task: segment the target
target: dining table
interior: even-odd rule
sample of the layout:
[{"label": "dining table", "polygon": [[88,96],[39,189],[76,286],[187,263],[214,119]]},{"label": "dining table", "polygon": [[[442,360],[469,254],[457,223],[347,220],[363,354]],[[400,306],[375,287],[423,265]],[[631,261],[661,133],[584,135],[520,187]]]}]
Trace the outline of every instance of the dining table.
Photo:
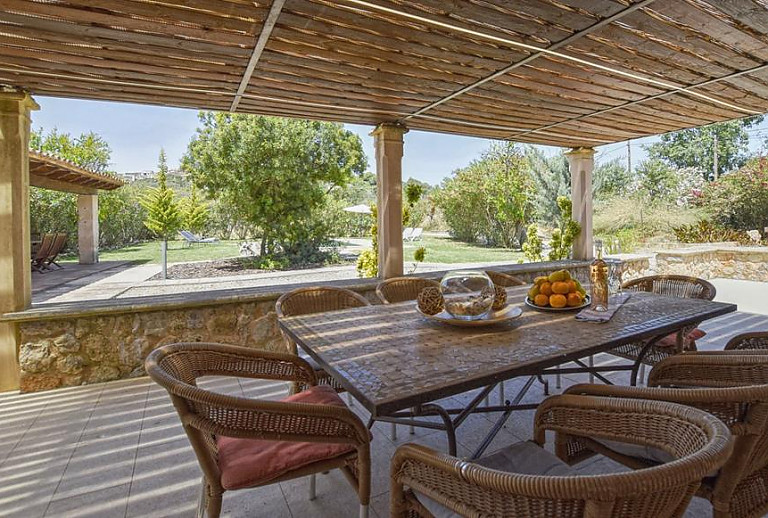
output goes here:
[{"label": "dining table", "polygon": [[[736,310],[736,304],[672,297],[634,291],[607,322],[597,323],[577,320],[573,311],[553,312],[537,310],[524,304],[527,287],[508,288],[507,303],[523,308],[519,318],[483,327],[458,327],[426,318],[417,310],[415,301],[376,305],[282,318],[279,323],[283,331],[370,412],[369,428],[376,420],[442,430],[447,433],[449,454],[456,455],[456,431],[472,413],[500,413],[493,427],[472,455],[475,459],[482,454],[514,410],[535,408],[537,404],[520,404],[521,396],[492,405],[480,404],[497,384],[518,377],[528,377],[526,391],[535,376],[553,372],[555,366],[563,372],[589,372],[610,383],[601,373],[623,369],[616,366],[589,366],[582,360],[628,343],[642,342],[649,345],[668,335]],[[463,407],[450,407],[444,403],[445,398],[480,389]],[[636,375],[640,360],[625,368]],[[576,368],[557,367],[570,362],[578,362]]]}]

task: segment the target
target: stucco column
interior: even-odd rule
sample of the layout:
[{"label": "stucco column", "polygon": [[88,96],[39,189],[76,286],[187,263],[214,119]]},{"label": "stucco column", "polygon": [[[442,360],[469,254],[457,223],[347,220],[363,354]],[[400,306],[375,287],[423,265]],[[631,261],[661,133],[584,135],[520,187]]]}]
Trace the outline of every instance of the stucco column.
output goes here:
[{"label": "stucco column", "polygon": [[78,194],[78,240],[79,264],[98,264],[99,228],[98,194]]},{"label": "stucco column", "polygon": [[403,275],[402,205],[402,178],[403,136],[408,131],[405,127],[394,124],[381,124],[370,134],[374,137],[377,177],[378,239],[379,277],[384,279]]},{"label": "stucco column", "polygon": [[[22,310],[31,304],[30,230],[29,209],[29,168],[28,145],[30,129],[30,112],[40,108],[26,92],[0,88],[0,314]],[[15,324],[0,323],[0,392],[18,388],[18,330]]]},{"label": "stucco column", "polygon": [[571,179],[572,203],[572,218],[581,225],[581,233],[576,239],[573,246],[573,259],[591,259],[594,253],[593,244],[593,221],[592,176],[594,165],[595,150],[591,148],[575,148],[566,153],[569,164]]}]

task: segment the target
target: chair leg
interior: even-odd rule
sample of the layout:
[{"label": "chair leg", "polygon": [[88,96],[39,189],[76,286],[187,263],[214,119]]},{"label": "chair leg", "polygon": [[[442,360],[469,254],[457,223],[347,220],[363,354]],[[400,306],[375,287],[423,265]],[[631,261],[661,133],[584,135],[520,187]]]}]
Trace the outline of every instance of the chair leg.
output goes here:
[{"label": "chair leg", "polygon": [[368,518],[369,514],[368,510],[370,506],[366,505],[362,505],[361,503],[359,511],[359,518]]},{"label": "chair leg", "polygon": [[207,493],[207,486],[204,476],[201,484],[201,488],[198,501],[197,518],[204,518],[207,501],[206,495]]},{"label": "chair leg", "polygon": [[504,383],[500,382],[498,386],[499,401],[499,405],[504,405],[505,403],[505,396]]},{"label": "chair leg", "polygon": [[484,398],[484,402],[485,406],[490,406],[490,400],[489,396],[487,396]]},{"label": "chair leg", "polygon": [[[589,367],[592,368],[594,367],[594,356],[590,354],[589,361]],[[590,371],[589,378],[589,383],[592,384],[594,383],[594,374]]]},{"label": "chair leg", "polygon": [[[409,433],[410,435],[414,435],[415,433],[415,429],[414,425],[409,425]],[[415,408],[413,408],[412,411],[415,415]]]},{"label": "chair leg", "polygon": [[391,423],[391,439],[392,441],[396,441],[397,439],[397,426],[395,423]]},{"label": "chair leg", "polygon": [[641,362],[639,373],[639,383],[645,385],[645,364]]},{"label": "chair leg", "polygon": [[561,375],[559,369],[557,369],[556,374],[556,389],[560,390],[562,385],[561,384]]},{"label": "chair leg", "polygon": [[316,499],[316,474],[312,474],[309,478],[309,500],[312,501]]},{"label": "chair leg", "polygon": [[209,495],[208,500],[207,510],[208,518],[219,518],[221,512],[222,502],[222,497],[221,493],[216,495]]}]

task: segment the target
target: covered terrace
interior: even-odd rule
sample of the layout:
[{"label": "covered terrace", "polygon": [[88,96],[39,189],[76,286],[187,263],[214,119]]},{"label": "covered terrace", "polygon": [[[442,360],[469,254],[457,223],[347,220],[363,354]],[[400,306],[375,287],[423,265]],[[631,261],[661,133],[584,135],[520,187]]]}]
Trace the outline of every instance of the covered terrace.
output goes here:
[{"label": "covered terrace", "polygon": [[[521,1],[353,0],[192,1],[172,3],[151,0],[55,1],[5,0],[0,17],[0,185],[0,313],[8,314],[0,324],[0,391],[19,388],[19,349],[52,329],[94,357],[140,360],[164,338],[161,316],[139,319],[156,310],[171,314],[180,328],[200,322],[176,315],[192,306],[206,315],[204,329],[212,333],[233,327],[228,304],[244,304],[236,323],[254,324],[249,334],[275,350],[283,345],[272,312],[277,294],[211,294],[208,300],[123,301],[119,304],[79,305],[46,312],[30,307],[28,190],[31,176],[27,152],[31,114],[37,107],[31,95],[101,100],[328,120],[374,126],[378,186],[380,275],[385,278],[402,275],[402,160],[407,131],[420,130],[567,147],[571,173],[574,217],[584,228],[573,248],[575,260],[593,256],[591,181],[595,146],[768,112],[768,7],[759,0],[666,0],[525,0]],[[28,377],[30,390],[137,375],[131,368],[86,364],[90,377],[51,375],[51,360]],[[78,422],[72,433],[93,440],[82,449],[87,463],[99,454],[100,436],[111,433],[110,423],[91,436]],[[69,497],[82,493],[65,472],[52,483]],[[143,454],[128,446],[126,474]],[[127,495],[134,481],[123,479],[109,488]],[[150,404],[153,395],[146,385],[136,389]],[[136,329],[147,334],[118,340],[117,333],[134,333]],[[141,441],[142,425],[125,439]],[[295,516],[313,513],[297,503]],[[148,417],[152,409],[145,405],[137,412]],[[100,479],[98,463],[89,474]],[[39,514],[56,513],[46,504]],[[191,336],[183,328],[175,338]],[[92,413],[82,406],[86,423]],[[87,504],[69,501],[78,510]],[[41,434],[51,433],[45,422]]]}]

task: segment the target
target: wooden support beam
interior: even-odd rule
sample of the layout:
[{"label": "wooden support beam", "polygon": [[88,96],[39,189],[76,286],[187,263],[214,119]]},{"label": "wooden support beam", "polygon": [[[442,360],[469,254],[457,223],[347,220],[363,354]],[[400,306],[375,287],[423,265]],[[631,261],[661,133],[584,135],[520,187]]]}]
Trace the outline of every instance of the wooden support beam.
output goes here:
[{"label": "wooden support beam", "polygon": [[95,264],[99,262],[98,258],[99,248],[99,219],[98,198],[98,194],[80,194],[78,197],[78,242],[79,264]]},{"label": "wooden support beam", "polygon": [[[28,145],[30,129],[30,112],[40,108],[26,92],[0,89],[0,314],[24,310],[31,302],[30,232],[29,213],[29,172]],[[11,323],[0,323],[0,391],[17,390],[19,381],[18,350],[19,336],[17,326]]]},{"label": "wooden support beam", "polygon": [[378,239],[379,277],[384,279],[403,275],[402,205],[402,162],[404,141],[403,136],[408,130],[404,126],[395,124],[381,124],[370,134],[374,137],[377,177]]},{"label": "wooden support beam", "polygon": [[571,177],[572,203],[572,218],[581,225],[581,232],[574,242],[573,247],[573,258],[583,260],[592,258],[594,254],[593,249],[593,224],[592,175],[594,167],[594,160],[595,150],[591,148],[572,148],[566,155],[568,160]]}]

